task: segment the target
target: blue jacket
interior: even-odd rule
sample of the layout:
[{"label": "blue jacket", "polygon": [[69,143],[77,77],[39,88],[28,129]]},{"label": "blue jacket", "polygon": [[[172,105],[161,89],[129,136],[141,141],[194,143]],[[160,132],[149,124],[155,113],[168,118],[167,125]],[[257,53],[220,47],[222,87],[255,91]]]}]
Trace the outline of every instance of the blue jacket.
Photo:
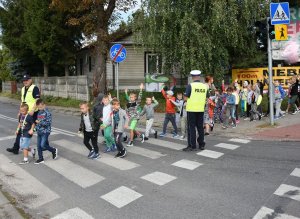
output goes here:
[{"label": "blue jacket", "polygon": [[227,104],[231,105],[235,105],[236,99],[235,101],[235,97],[232,93],[231,95],[227,95],[226,100]]},{"label": "blue jacket", "polygon": [[40,122],[36,125],[36,129],[38,134],[44,134],[49,133],[51,132],[51,128],[52,118],[51,114],[48,109],[44,109],[46,110],[38,111],[37,120]]}]

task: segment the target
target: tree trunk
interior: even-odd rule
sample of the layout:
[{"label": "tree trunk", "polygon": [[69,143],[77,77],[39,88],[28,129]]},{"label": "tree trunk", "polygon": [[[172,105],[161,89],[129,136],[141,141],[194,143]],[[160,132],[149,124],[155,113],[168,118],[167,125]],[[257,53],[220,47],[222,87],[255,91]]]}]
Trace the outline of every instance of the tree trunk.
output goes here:
[{"label": "tree trunk", "polygon": [[65,77],[68,77],[69,75],[69,65],[67,64],[65,64]]},{"label": "tree trunk", "polygon": [[49,65],[44,63],[44,77],[47,78],[49,74]]},{"label": "tree trunk", "polygon": [[93,96],[96,97],[101,91],[101,93],[105,93],[107,91],[106,74],[106,64],[107,56],[108,42],[104,41],[103,38],[103,37],[98,36],[97,44],[95,54],[95,69],[93,77]]}]

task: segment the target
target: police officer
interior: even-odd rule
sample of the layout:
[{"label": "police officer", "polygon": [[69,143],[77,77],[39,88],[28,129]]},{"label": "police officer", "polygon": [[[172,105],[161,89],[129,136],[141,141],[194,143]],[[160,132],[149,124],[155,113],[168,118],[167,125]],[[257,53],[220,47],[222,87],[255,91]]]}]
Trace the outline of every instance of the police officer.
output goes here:
[{"label": "police officer", "polygon": [[[39,89],[36,85],[32,84],[32,80],[30,76],[31,75],[26,74],[22,77],[23,85],[24,85],[21,91],[21,104],[24,103],[26,103],[29,107],[29,112],[28,110],[29,115],[33,116],[34,121],[36,121],[37,117],[36,102],[36,100],[40,98],[40,93]],[[7,151],[12,153],[14,154],[18,154],[20,146],[19,147],[20,137],[20,133],[18,133],[13,147],[11,148],[7,148]]]},{"label": "police officer", "polygon": [[185,96],[188,98],[186,108],[187,112],[188,128],[188,146],[182,150],[185,151],[192,151],[197,150],[196,143],[196,129],[197,127],[198,134],[197,143],[198,141],[200,151],[205,149],[204,133],[203,122],[205,105],[206,103],[208,92],[207,93],[208,88],[205,84],[200,82],[201,71],[197,70],[194,70],[189,73],[192,77],[193,82],[188,85],[185,92]]}]

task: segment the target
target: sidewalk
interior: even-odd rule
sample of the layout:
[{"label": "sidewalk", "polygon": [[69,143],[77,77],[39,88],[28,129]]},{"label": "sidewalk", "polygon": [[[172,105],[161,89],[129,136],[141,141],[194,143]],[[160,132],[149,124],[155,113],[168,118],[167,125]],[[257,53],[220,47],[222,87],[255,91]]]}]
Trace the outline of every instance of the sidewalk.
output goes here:
[{"label": "sidewalk", "polygon": [[[280,119],[275,121],[275,126],[271,127],[269,124],[269,118],[263,117],[261,121],[247,121],[241,120],[236,129],[230,128],[223,130],[220,124],[215,124],[214,130],[210,136],[214,136],[230,138],[245,138],[255,140],[278,141],[300,141],[300,114],[292,115],[289,114],[284,117]],[[62,114],[80,116],[79,109],[73,108],[58,107],[54,106],[49,106],[49,109],[53,112],[57,112]],[[161,130],[164,119],[164,113],[155,113],[155,121],[153,126]],[[0,102],[10,103],[17,106],[20,103],[16,100],[4,97],[0,97]],[[140,121],[140,125],[141,127],[145,126],[146,121],[144,117]]]}]

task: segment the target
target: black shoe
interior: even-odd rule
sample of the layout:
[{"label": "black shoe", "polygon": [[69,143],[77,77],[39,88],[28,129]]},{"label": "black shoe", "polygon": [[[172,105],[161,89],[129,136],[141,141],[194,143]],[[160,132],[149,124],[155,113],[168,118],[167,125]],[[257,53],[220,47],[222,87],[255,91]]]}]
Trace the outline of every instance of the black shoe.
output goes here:
[{"label": "black shoe", "polygon": [[181,150],[187,152],[191,151],[195,150],[194,149],[188,146],[189,147],[187,147]]},{"label": "black shoe", "polygon": [[57,159],[57,158],[58,154],[57,156],[58,152],[58,150],[59,149],[55,148],[55,152],[52,153],[52,155],[53,159]]},{"label": "black shoe", "polygon": [[34,164],[40,164],[44,163],[44,159],[38,159],[37,162],[36,160]]},{"label": "black shoe", "polygon": [[259,120],[261,120],[262,116],[260,114],[259,116]]},{"label": "black shoe", "polygon": [[121,156],[121,151],[119,151],[115,156],[115,158],[117,158]]},{"label": "black shoe", "polygon": [[155,139],[159,138],[158,137],[158,132],[156,130],[154,135]]},{"label": "black shoe", "polygon": [[19,154],[19,151],[17,151],[13,148],[7,148],[6,150],[11,153],[16,154],[16,155]]},{"label": "black shoe", "polygon": [[124,142],[127,142],[128,139],[127,134],[123,139]]},{"label": "black shoe", "polygon": [[204,150],[205,148],[205,142],[203,145],[202,143],[199,147],[200,150]]},{"label": "black shoe", "polygon": [[205,135],[209,135],[209,133],[207,132],[205,132]]},{"label": "black shoe", "polygon": [[127,153],[126,149],[123,149],[123,151],[121,151],[121,153],[119,157],[122,158],[124,158],[125,157]]},{"label": "black shoe", "polygon": [[144,137],[144,140],[149,140],[149,138],[148,137]]}]

